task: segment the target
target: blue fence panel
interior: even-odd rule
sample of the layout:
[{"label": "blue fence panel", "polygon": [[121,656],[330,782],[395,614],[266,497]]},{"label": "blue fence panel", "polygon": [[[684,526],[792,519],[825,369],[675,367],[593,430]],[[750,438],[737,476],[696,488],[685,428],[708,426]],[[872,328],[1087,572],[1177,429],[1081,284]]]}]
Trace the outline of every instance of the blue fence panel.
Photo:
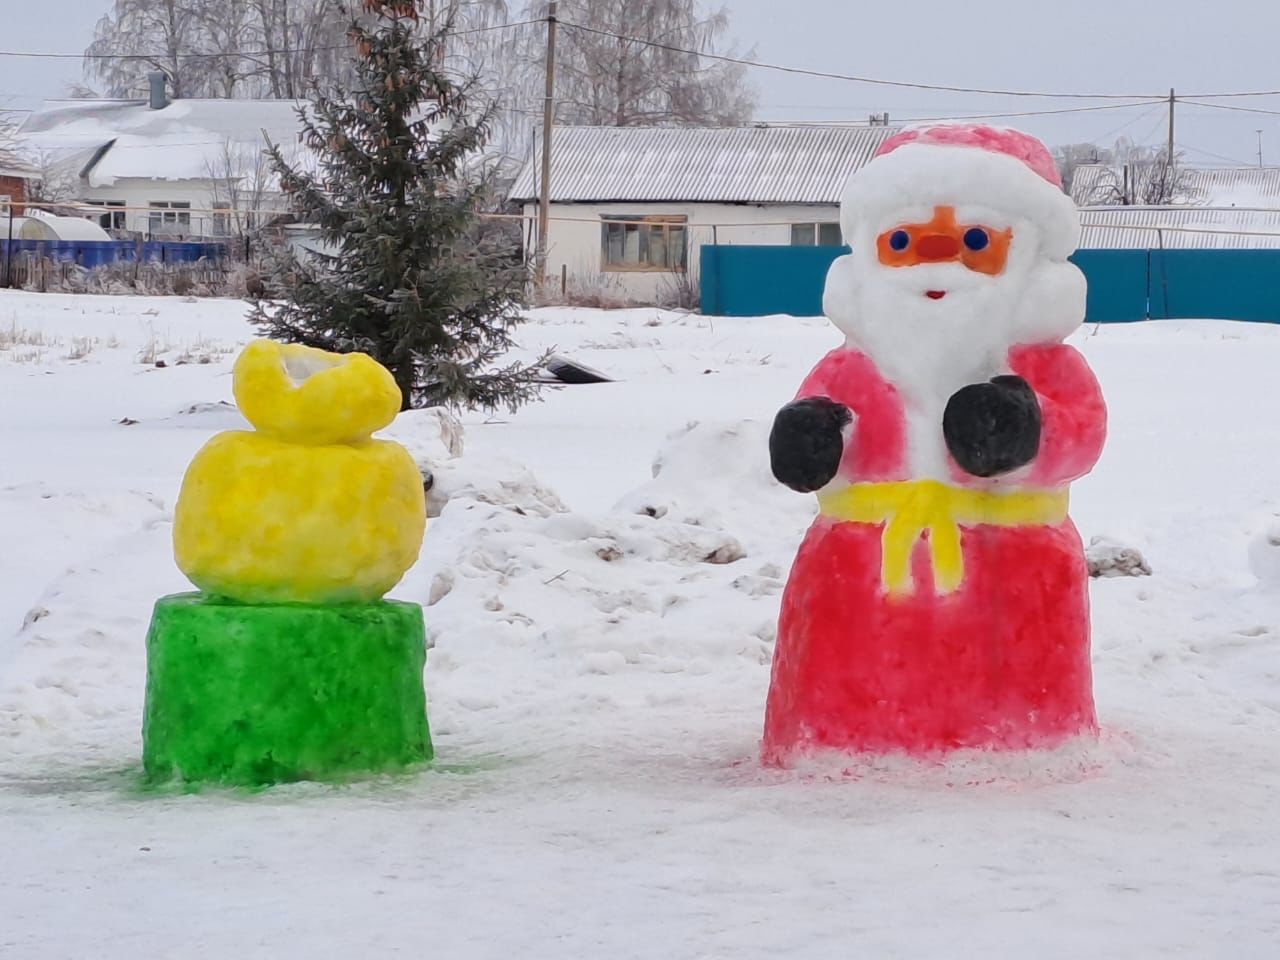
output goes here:
[{"label": "blue fence panel", "polygon": [[1149,255],[1147,250],[1079,250],[1070,258],[1085,275],[1088,286],[1086,305],[1086,321],[1092,323],[1133,322],[1146,319],[1148,315],[1148,291]]},{"label": "blue fence panel", "polygon": [[[1280,250],[1121,250],[1079,250],[1071,258],[1085,275],[1088,285],[1086,322],[1108,323],[1170,318],[1203,318],[1280,322]],[[822,294],[829,265],[848,248],[707,245],[701,248],[701,289],[703,313],[722,316],[821,315]]]},{"label": "blue fence panel", "polygon": [[1263,322],[1280,322],[1280,250],[1151,250],[1150,290],[1151,318],[1218,318]]},{"label": "blue fence panel", "polygon": [[832,262],[849,250],[843,247],[810,247],[735,245],[703,245],[700,256],[702,311],[708,315],[731,316],[762,316],[776,314],[788,314],[796,316],[820,316],[826,275]]},{"label": "blue fence panel", "polygon": [[[130,262],[137,260],[139,246],[136,241],[122,240],[98,241],[53,241],[16,239],[10,244],[6,238],[0,238],[0,257],[20,257],[26,254],[66,262],[73,262],[90,269],[121,261]],[[141,257],[146,262],[169,263],[194,263],[202,259],[218,261],[228,256],[228,247],[225,243],[185,241],[180,242],[150,241],[141,244]]]}]

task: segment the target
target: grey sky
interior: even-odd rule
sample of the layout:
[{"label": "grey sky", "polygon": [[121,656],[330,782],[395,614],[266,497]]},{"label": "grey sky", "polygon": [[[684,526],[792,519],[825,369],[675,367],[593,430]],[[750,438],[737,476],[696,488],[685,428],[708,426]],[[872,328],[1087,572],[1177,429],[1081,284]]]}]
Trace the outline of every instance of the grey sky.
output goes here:
[{"label": "grey sky", "polygon": [[[728,0],[735,38],[743,50],[754,48],[757,59],[841,73],[952,85],[1074,92],[1165,94],[1171,85],[1186,94],[1280,88],[1280,5],[1271,0],[1162,0],[1085,0],[1050,4],[1040,0]],[[760,94],[762,120],[860,119],[886,109],[894,118],[1049,109],[1089,105],[1091,101],[1067,101],[914,91],[799,77],[756,69],[749,71]],[[1176,139],[1197,162],[1257,161],[1257,129],[1262,129],[1265,159],[1280,164],[1280,117],[1182,105],[1178,108]],[[2,0],[6,26],[0,49],[63,52],[81,51],[111,0]],[[1164,142],[1167,113],[1161,105],[1069,115],[1001,120],[1055,142],[1093,140],[1108,143],[1122,133],[1148,143]],[[79,62],[0,57],[0,103],[31,109],[43,98],[60,96],[81,75]],[[1228,103],[1280,111],[1280,97]]]}]

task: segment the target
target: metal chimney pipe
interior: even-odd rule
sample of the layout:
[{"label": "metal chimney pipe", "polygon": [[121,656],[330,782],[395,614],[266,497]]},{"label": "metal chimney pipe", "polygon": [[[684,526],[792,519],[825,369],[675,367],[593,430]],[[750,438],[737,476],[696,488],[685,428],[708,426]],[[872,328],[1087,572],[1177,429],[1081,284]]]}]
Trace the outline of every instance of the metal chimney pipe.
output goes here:
[{"label": "metal chimney pipe", "polygon": [[151,110],[161,110],[168,106],[169,102],[166,91],[166,75],[162,72],[157,71],[147,74],[150,85],[150,92],[149,105]]}]

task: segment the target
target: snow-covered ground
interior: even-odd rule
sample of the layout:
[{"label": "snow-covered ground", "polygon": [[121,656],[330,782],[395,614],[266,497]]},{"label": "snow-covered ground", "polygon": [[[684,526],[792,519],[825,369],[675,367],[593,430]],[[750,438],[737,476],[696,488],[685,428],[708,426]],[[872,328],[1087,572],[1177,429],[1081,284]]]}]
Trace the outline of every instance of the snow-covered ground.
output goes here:
[{"label": "snow-covered ground", "polygon": [[443,514],[430,522],[422,558],[395,594],[429,606],[428,696],[439,765],[425,775],[340,787],[298,785],[256,793],[146,794],[136,789],[146,621],[155,597],[187,588],[170,557],[170,513],[186,461],[211,434],[240,422],[229,401],[232,352],[250,335],[239,303],[0,294],[0,958],[248,957],[643,958],[1275,957],[1280,946],[1280,589],[1258,585],[1280,501],[1280,446],[1274,383],[1280,364],[1280,327],[1172,322],[1083,330],[1075,339],[1100,376],[1111,410],[1111,442],[1097,471],[1074,488],[1073,513],[1082,532],[1140,548],[1154,576],[1094,581],[1095,676],[1103,740],[1046,756],[966,757],[932,768],[905,762],[860,763],[848,774],[762,772],[755,762],[780,586],[814,504],[769,482],[764,442],[770,418],[837,335],[824,321],[785,319],[727,320],[640,311],[539,310],[521,337],[528,351],[554,346],[620,379],[617,384],[556,389],[515,417],[465,418],[465,453],[444,461],[432,414],[408,414],[391,430],[421,456],[435,455]]}]

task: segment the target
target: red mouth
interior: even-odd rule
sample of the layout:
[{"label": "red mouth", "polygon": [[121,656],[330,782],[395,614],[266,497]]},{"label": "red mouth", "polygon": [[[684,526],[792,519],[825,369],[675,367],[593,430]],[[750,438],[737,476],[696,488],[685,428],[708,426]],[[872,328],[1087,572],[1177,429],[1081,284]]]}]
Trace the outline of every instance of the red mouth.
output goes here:
[{"label": "red mouth", "polygon": [[926,296],[930,299],[935,300],[940,300],[946,295],[946,291],[931,290],[926,292]]}]

